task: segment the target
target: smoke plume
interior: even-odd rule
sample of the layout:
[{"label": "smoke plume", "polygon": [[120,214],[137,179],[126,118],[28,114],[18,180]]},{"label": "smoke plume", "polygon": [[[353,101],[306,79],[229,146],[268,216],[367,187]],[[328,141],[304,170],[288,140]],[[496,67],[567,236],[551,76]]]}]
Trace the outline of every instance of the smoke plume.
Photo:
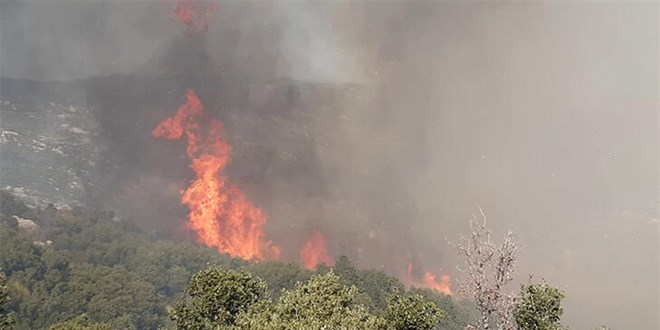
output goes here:
[{"label": "smoke plume", "polygon": [[521,244],[521,281],[531,272],[566,291],[565,318],[569,327],[586,329],[602,324],[621,329],[658,329],[658,138],[657,134],[658,52],[658,5],[649,3],[547,3],[543,4],[437,3],[341,3],[321,4],[220,2],[203,26],[209,33],[191,33],[172,23],[174,2],[1,2],[1,76],[42,81],[81,79],[80,91],[89,106],[96,109],[103,143],[108,145],[106,186],[93,194],[95,201],[121,209],[146,227],[182,236],[186,208],[177,204],[180,189],[192,180],[183,140],[165,144],[148,134],[162,119],[173,115],[189,87],[195,90],[210,116],[223,121],[233,152],[226,174],[270,217],[264,231],[282,250],[282,260],[299,260],[301,248],[322,231],[328,260],[345,253],[364,267],[381,268],[402,277],[411,272],[417,281],[459,276],[453,251],[445,242],[468,230],[468,218],[481,205],[497,234],[512,228]]}]

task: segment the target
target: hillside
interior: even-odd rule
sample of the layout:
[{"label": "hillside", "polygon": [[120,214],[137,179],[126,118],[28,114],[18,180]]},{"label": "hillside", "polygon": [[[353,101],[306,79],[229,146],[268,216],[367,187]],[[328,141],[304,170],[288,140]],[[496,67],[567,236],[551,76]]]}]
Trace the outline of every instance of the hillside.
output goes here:
[{"label": "hillside", "polygon": [[[282,289],[292,289],[297,282],[306,281],[315,273],[322,274],[330,270],[322,266],[315,272],[308,271],[293,263],[270,262],[256,264],[220,255],[215,251],[191,242],[166,240],[144,232],[132,222],[118,219],[112,212],[84,208],[58,209],[51,205],[44,208],[30,208],[3,190],[0,235],[3,246],[0,256],[0,266],[8,279],[8,288],[11,299],[9,310],[15,312],[16,329],[46,329],[55,323],[73,319],[84,314],[93,322],[110,324],[112,329],[156,329],[168,325],[168,312],[180,296],[193,274],[210,266],[219,266],[229,269],[246,269],[266,282],[271,296],[277,297]],[[396,292],[404,292],[404,286],[399,280],[380,271],[357,269],[348,258],[340,257],[332,269],[345,285],[354,286],[358,289],[360,303],[376,314],[383,313],[388,296]],[[463,303],[429,290],[412,289],[438,305],[447,314],[437,329],[461,329],[472,320],[470,309]]]},{"label": "hillside", "polygon": [[[225,138],[232,148],[226,175],[248,195],[268,216],[267,235],[283,246],[282,260],[297,260],[300,247],[313,232],[322,231],[329,239],[329,249],[335,255],[347,255],[364,267],[374,267],[399,275],[404,274],[412,256],[423,250],[428,255],[443,255],[427,240],[419,241],[410,235],[416,206],[395,168],[374,169],[353,162],[355,150],[349,145],[351,129],[366,118],[357,117],[365,113],[351,111],[355,106],[375,107],[369,86],[350,84],[324,84],[287,80],[246,82],[210,76],[160,75],[113,75],[66,82],[41,82],[3,78],[2,85],[0,157],[3,161],[1,186],[35,204],[53,203],[57,206],[82,206],[111,209],[123,218],[131,218],[141,227],[165,237],[190,238],[190,234],[183,224],[187,209],[179,203],[180,192],[193,177],[181,142],[171,143],[153,138],[150,132],[160,121],[174,113],[188,87],[194,88],[210,115],[223,121]],[[441,269],[442,257],[432,260],[413,260],[421,269]],[[373,143],[384,143],[399,149],[401,142],[373,132]]]}]

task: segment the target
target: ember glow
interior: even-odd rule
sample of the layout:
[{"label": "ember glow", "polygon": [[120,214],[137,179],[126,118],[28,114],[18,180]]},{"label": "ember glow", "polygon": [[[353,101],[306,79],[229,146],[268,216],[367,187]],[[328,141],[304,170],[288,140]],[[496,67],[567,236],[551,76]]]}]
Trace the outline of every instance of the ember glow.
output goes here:
[{"label": "ember glow", "polygon": [[316,231],[312,237],[305,243],[303,248],[300,253],[300,257],[304,268],[310,270],[316,270],[318,265],[322,263],[330,266],[334,265],[334,259],[329,256],[327,251],[326,240],[322,232]]},{"label": "ember glow", "polygon": [[193,90],[189,89],[186,94],[186,102],[180,106],[176,114],[164,120],[153,130],[152,135],[157,138],[176,140],[185,135],[187,139],[187,154],[191,161],[190,167],[194,172],[196,177],[181,196],[181,202],[190,208],[188,227],[196,233],[199,240],[207,246],[214,247],[221,253],[248,260],[270,260],[279,258],[280,249],[264,238],[263,226],[267,221],[266,215],[249,201],[241,190],[229,183],[223,172],[230,160],[231,146],[222,138],[223,128],[222,122],[216,119],[207,117],[201,102]]},{"label": "ember glow", "polygon": [[185,27],[188,32],[193,32],[199,29],[205,32],[208,28],[208,22],[210,15],[214,13],[216,9],[216,3],[208,1],[190,0],[176,0],[176,3],[173,12],[175,16]]}]

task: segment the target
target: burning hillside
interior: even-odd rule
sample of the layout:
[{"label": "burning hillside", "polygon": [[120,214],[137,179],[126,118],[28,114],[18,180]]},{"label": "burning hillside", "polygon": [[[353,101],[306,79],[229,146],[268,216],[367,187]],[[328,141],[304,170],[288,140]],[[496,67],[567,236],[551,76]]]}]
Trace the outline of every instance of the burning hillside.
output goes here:
[{"label": "burning hillside", "polygon": [[[175,140],[185,137],[187,141],[186,153],[191,161],[190,167],[196,176],[181,195],[181,203],[189,208],[187,227],[193,231],[200,242],[230,256],[250,260],[271,260],[280,258],[281,249],[265,237],[264,226],[268,220],[267,215],[250,201],[240,187],[230,183],[224,172],[230,160],[231,147],[223,137],[224,124],[217,119],[208,116],[201,101],[192,89],[186,91],[186,102],[180,106],[176,114],[163,120],[152,132],[153,137]],[[215,10],[215,6],[191,0],[179,0],[174,10],[175,15],[189,34],[207,32],[207,22],[209,15]],[[319,230],[315,230],[312,237],[307,240],[300,249],[300,260],[306,269],[316,269],[318,264],[332,265],[334,261],[328,249],[324,233]],[[410,270],[405,276],[409,285],[422,286],[447,294],[451,294],[448,275],[442,276],[440,280],[436,280],[436,275],[426,272],[421,280],[417,280]]]},{"label": "burning hillside", "polygon": [[[468,271],[447,243],[465,231],[470,214],[479,204],[487,211],[495,234],[509,228],[517,233],[522,247],[519,275],[534,273],[566,291],[566,326],[589,329],[598,324],[627,329],[659,329],[657,289],[658,270],[656,266],[658,232],[657,135],[657,6],[649,3],[546,5],[437,2],[344,2],[161,0],[157,1],[0,1],[0,59],[0,188],[47,211],[38,215],[9,211],[3,222],[12,227],[17,217],[32,220],[43,229],[64,224],[51,223],[53,207],[80,218],[85,209],[94,232],[76,237],[99,244],[64,243],[45,234],[21,246],[37,251],[31,242],[52,240],[73,269],[82,263],[69,253],[89,245],[91,261],[105,267],[122,264],[141,269],[169,303],[176,291],[162,285],[167,282],[179,289],[196,268],[181,272],[193,251],[205,251],[233,266],[274,269],[276,292],[308,273],[324,273],[329,267],[349,277],[347,259],[368,277],[381,272],[398,278],[397,283],[455,294],[459,273]],[[142,232],[144,238],[179,242],[194,249],[138,248],[164,267],[146,267],[124,253],[134,241],[95,225],[102,220]],[[29,300],[21,291],[11,309],[59,318],[50,308],[70,298],[46,300],[44,292],[31,290]],[[35,288],[80,277],[61,275],[35,264],[36,275],[48,270],[40,283],[15,282],[33,271],[8,276],[8,289]],[[80,315],[90,302],[68,288],[82,304],[65,315]],[[36,320],[20,329],[49,328]],[[58,233],[80,234],[74,223]],[[20,252],[17,260],[33,260]],[[641,216],[627,222],[626,214]],[[129,282],[101,279],[99,283]],[[98,254],[111,246],[105,258]]]},{"label": "burning hillside", "polygon": [[162,121],[152,132],[153,137],[175,140],[185,135],[187,139],[187,154],[191,161],[191,167],[195,173],[196,178],[182,195],[181,202],[190,208],[188,225],[197,235],[201,242],[231,256],[249,260],[278,259],[280,250],[269,241],[264,239],[263,226],[267,220],[263,212],[249,201],[240,189],[231,185],[223,173],[230,159],[231,148],[222,137],[223,123],[213,118],[206,118],[203,105],[192,89],[186,92],[186,103],[181,106],[175,115]]},{"label": "burning hillside", "polygon": [[[2,177],[4,184],[42,194],[41,199],[63,205],[85,204],[115,209],[118,216],[135,218],[145,229],[176,238],[189,237],[232,257],[257,261],[277,259],[300,262],[306,269],[315,269],[318,264],[332,265],[337,256],[346,255],[362,267],[382,269],[403,279],[406,284],[424,287],[438,287],[436,283],[446,283],[441,274],[425,280],[425,272],[441,269],[437,262],[419,261],[413,274],[407,271],[407,254],[420,246],[409,235],[412,203],[398,187],[404,186],[391,173],[366,170],[351,162],[355,157],[341,136],[352,134],[346,127],[361,119],[352,112],[351,106],[357,103],[367,108],[374,108],[370,86],[296,81],[291,79],[249,80],[232,70],[216,71],[205,56],[208,39],[218,31],[206,27],[215,7],[189,1],[171,4],[167,16],[181,22],[182,30],[171,47],[147,62],[172,68],[157,74],[141,73],[95,77],[64,83],[33,82],[3,78],[3,139],[0,143],[0,156],[6,160]],[[15,136],[10,127],[27,126]],[[44,184],[36,178],[42,176],[52,184]],[[44,122],[29,121],[37,114]],[[360,178],[360,185],[353,181],[341,178]],[[24,159],[38,159],[25,165]],[[53,132],[53,121],[60,127]]]}]

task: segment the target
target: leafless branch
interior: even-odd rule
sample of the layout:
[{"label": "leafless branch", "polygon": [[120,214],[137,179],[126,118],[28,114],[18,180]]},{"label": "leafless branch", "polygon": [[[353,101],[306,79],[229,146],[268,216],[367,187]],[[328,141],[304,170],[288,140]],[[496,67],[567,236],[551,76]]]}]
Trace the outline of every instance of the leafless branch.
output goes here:
[{"label": "leafless branch", "polygon": [[477,217],[473,215],[470,225],[471,231],[469,236],[460,235],[457,243],[449,243],[454,246],[464,262],[464,267],[456,267],[460,271],[466,273],[466,279],[459,282],[459,292],[464,295],[473,297],[477,308],[482,314],[477,326],[470,329],[491,329],[492,324],[496,326],[498,330],[511,330],[517,328],[512,316],[513,310],[517,302],[517,297],[513,294],[506,294],[502,292],[506,285],[511,282],[516,271],[516,262],[518,247],[514,240],[514,235],[512,231],[508,231],[501,245],[496,246],[491,239],[491,232],[486,225],[487,219],[481,207],[478,207],[482,221],[478,221]]}]

